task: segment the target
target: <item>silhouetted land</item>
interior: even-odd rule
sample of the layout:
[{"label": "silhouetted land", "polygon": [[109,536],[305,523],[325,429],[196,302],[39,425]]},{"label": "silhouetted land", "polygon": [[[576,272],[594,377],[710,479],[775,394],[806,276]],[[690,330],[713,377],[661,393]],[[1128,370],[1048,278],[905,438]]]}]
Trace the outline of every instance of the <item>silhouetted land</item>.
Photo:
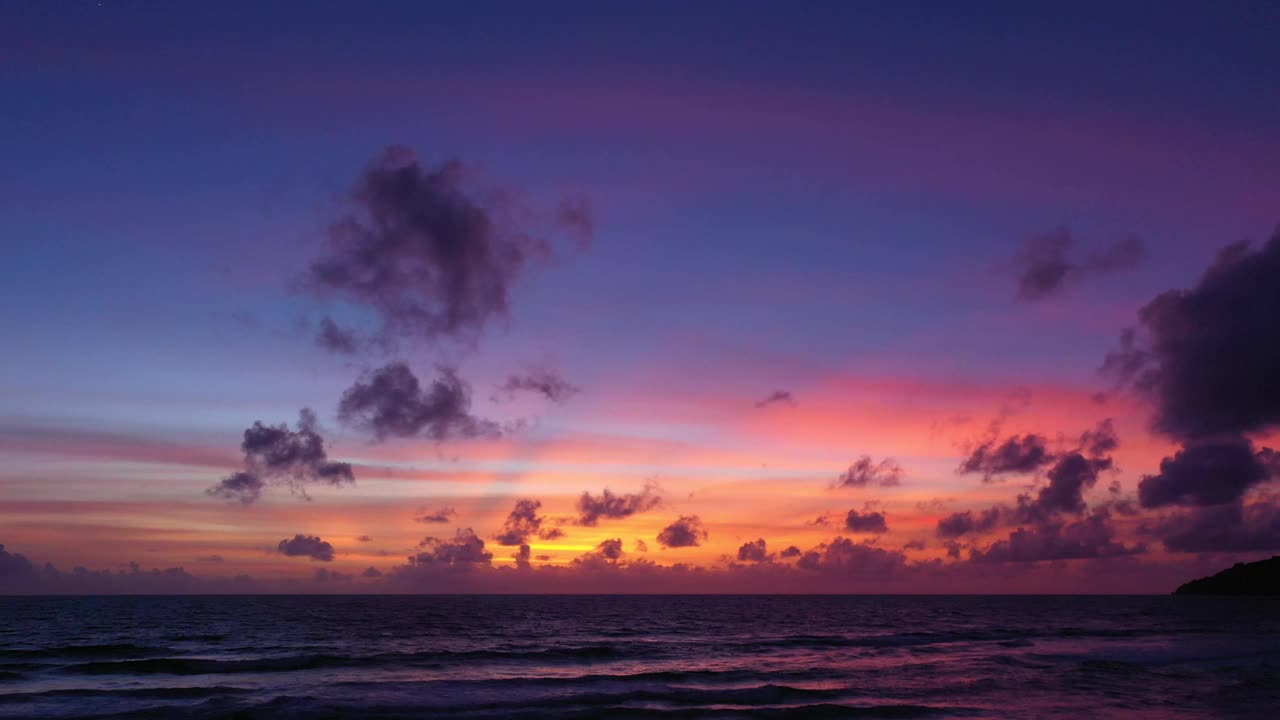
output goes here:
[{"label": "silhouetted land", "polygon": [[1251,563],[1238,563],[1232,567],[1209,577],[1201,578],[1184,584],[1175,591],[1175,595],[1280,595],[1280,555],[1269,559]]}]

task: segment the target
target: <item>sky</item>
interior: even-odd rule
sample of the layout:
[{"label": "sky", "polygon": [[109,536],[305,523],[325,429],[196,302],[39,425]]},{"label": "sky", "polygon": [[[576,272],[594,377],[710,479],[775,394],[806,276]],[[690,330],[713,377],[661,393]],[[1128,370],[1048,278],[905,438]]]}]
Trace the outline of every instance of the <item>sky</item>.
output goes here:
[{"label": "sky", "polygon": [[1188,579],[1280,550],[1280,462],[1269,449],[1280,418],[1280,238],[1280,61],[1275,3],[1083,3],[1057,8],[1017,3],[398,3],[165,3],[101,1],[0,6],[0,338],[0,585],[19,592],[1163,592]]}]

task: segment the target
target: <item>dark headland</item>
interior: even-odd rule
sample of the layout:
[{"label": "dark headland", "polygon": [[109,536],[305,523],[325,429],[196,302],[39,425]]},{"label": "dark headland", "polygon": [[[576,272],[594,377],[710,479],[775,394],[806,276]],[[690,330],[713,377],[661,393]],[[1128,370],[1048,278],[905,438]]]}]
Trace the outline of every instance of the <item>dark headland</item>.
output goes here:
[{"label": "dark headland", "polygon": [[1174,595],[1280,595],[1280,555],[1269,559],[1250,563],[1239,563],[1212,576],[1194,580],[1184,584],[1175,591]]}]

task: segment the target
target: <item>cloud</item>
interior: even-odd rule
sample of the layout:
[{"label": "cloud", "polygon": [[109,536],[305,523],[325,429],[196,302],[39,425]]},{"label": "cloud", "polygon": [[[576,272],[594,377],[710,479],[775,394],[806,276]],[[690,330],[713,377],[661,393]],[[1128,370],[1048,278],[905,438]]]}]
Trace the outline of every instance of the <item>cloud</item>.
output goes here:
[{"label": "cloud", "polygon": [[1155,508],[1178,504],[1200,506],[1214,505],[1232,502],[1243,496],[1246,490],[1273,477],[1279,468],[1274,451],[1267,449],[1255,451],[1251,441],[1243,437],[1227,435],[1218,437],[1191,441],[1172,456],[1161,460],[1159,474],[1146,476],[1139,482],[1138,495],[1142,507]]},{"label": "cloud", "polygon": [[1022,511],[1036,518],[1048,517],[1056,513],[1081,514],[1087,509],[1083,495],[1085,490],[1094,486],[1101,471],[1111,467],[1110,458],[1087,458],[1078,452],[1071,452],[1059,457],[1052,468],[1047,472],[1048,484],[1040,489],[1034,500],[1024,501],[1019,505]]},{"label": "cloud", "polygon": [[511,556],[515,562],[517,569],[526,570],[531,568],[530,558],[531,556],[531,547],[527,544],[523,544],[519,546],[518,551]]},{"label": "cloud", "polygon": [[781,551],[780,556],[784,558],[798,557],[802,555],[802,551],[796,546],[792,545]]},{"label": "cloud", "polygon": [[370,566],[361,573],[361,577],[370,578],[379,578],[383,576],[383,573],[377,568],[373,566]]},{"label": "cloud", "polygon": [[863,543],[856,543],[844,537],[838,537],[802,554],[795,567],[808,571],[842,575],[861,576],[870,579],[883,579],[902,572],[907,568],[907,557],[900,551],[886,549]]},{"label": "cloud", "polygon": [[519,392],[529,392],[537,394],[552,402],[562,403],[581,391],[579,387],[574,386],[557,373],[550,370],[542,369],[520,374],[511,374],[504,383],[496,388],[494,397],[512,397]]},{"label": "cloud", "polygon": [[903,469],[893,459],[885,459],[878,463],[873,463],[871,456],[862,456],[837,478],[833,485],[834,488],[847,488],[852,487],[861,488],[871,486],[890,487],[899,485],[903,476]]},{"label": "cloud", "polygon": [[904,550],[924,550],[928,547],[925,541],[917,539],[918,540],[912,540],[905,543],[902,548]]},{"label": "cloud", "polygon": [[428,536],[417,546],[424,551],[409,558],[409,569],[452,568],[465,568],[490,565],[493,553],[486,551],[484,541],[469,528],[459,528],[452,539],[444,539]]},{"label": "cloud", "polygon": [[278,552],[291,557],[307,557],[317,561],[329,562],[333,560],[335,552],[333,546],[317,536],[306,536],[298,533],[293,538],[280,541],[277,547]]},{"label": "cloud", "polygon": [[1280,424],[1280,358],[1280,284],[1280,229],[1260,248],[1255,250],[1244,242],[1223,249],[1195,287],[1185,290],[1170,290],[1160,294],[1139,311],[1137,327],[1128,329],[1121,337],[1121,348],[1107,356],[1102,370],[1151,399],[1155,405],[1154,428],[1180,440],[1220,434],[1245,434]]},{"label": "cloud", "polygon": [[954,513],[940,520],[937,525],[936,532],[937,536],[944,539],[955,538],[970,533],[984,533],[998,526],[1001,521],[1001,510],[997,507],[993,507],[976,515],[970,511]]},{"label": "cloud", "polygon": [[621,519],[656,508],[662,503],[656,491],[656,485],[646,484],[640,493],[614,494],[606,487],[598,497],[585,492],[580,496],[577,504],[578,516],[575,523],[582,526],[595,527],[601,518],[612,519]]},{"label": "cloud", "polygon": [[696,515],[681,516],[661,531],[656,538],[661,545],[668,548],[697,547],[701,541],[707,540],[709,536],[700,518]]},{"label": "cloud", "polygon": [[985,549],[971,549],[969,558],[976,563],[1026,563],[1044,561],[1105,558],[1146,552],[1143,545],[1127,546],[1114,539],[1114,532],[1106,512],[1096,512],[1084,519],[1067,523],[1053,522],[1027,527],[1020,527],[1010,533],[1007,538],[993,543]]},{"label": "cloud", "polygon": [[208,563],[215,564],[224,562],[224,558],[220,555],[214,554],[201,556],[196,557],[196,562],[203,563]]},{"label": "cloud", "polygon": [[888,531],[885,517],[883,513],[877,512],[860,513],[855,510],[850,510],[846,517],[845,528],[851,532],[864,533],[884,533]]},{"label": "cloud", "polygon": [[206,491],[209,495],[248,504],[257,500],[268,483],[283,484],[296,494],[307,497],[306,485],[319,483],[337,487],[355,482],[351,464],[329,461],[323,439],[318,433],[316,415],[308,408],[300,411],[296,430],[290,430],[286,424],[265,425],[259,421],[244,431],[241,446],[246,470],[234,473]]},{"label": "cloud", "polygon": [[1018,272],[1018,299],[1026,301],[1039,300],[1054,294],[1069,284],[1087,275],[1112,273],[1137,267],[1145,257],[1145,249],[1141,241],[1133,237],[1122,239],[1088,256],[1081,262],[1070,258],[1073,240],[1069,232],[1064,229],[1030,238],[1013,261]]},{"label": "cloud", "polygon": [[359,342],[354,333],[339,326],[329,316],[325,316],[320,323],[320,329],[315,340],[320,347],[337,353],[348,354],[354,354],[359,348]]},{"label": "cloud", "polygon": [[[553,258],[553,242],[515,221],[537,213],[513,204],[510,193],[478,193],[468,186],[468,173],[462,164],[453,160],[434,168],[423,167],[408,148],[390,147],[368,165],[352,190],[353,213],[330,226],[328,254],[312,263],[307,281],[311,291],[373,310],[381,320],[384,339],[403,335],[432,340],[443,337],[474,338],[490,323],[509,316],[511,287],[529,265]],[[589,212],[583,203],[566,203],[544,219],[548,235],[570,234],[583,246],[594,230]]]},{"label": "cloud", "polygon": [[457,516],[456,509],[450,506],[446,506],[433,510],[428,510],[424,507],[420,507],[415,514],[414,521],[420,523],[425,523],[429,524],[438,523],[448,523],[453,518]]},{"label": "cloud", "polygon": [[1280,510],[1273,501],[1261,501],[1250,503],[1234,502],[1215,506],[1194,508],[1161,519],[1144,530],[1161,538],[1166,549],[1172,552],[1237,552],[1270,551],[1280,549]]},{"label": "cloud", "polygon": [[767,551],[766,541],[762,538],[755,541],[742,544],[737,552],[737,559],[741,562],[748,562],[761,563],[770,561],[772,557]]},{"label": "cloud", "polygon": [[521,499],[516,502],[515,506],[504,522],[502,530],[496,537],[498,544],[506,546],[515,546],[526,544],[531,537],[539,537],[545,540],[552,540],[563,536],[563,531],[558,528],[542,529],[545,518],[537,513],[542,505],[541,501],[530,499]]},{"label": "cloud", "polygon": [[795,399],[790,391],[777,390],[755,403],[755,407],[762,408],[780,404],[791,405],[795,405]]},{"label": "cloud", "polygon": [[1034,434],[1028,434],[1021,436],[1011,436],[1002,443],[992,440],[982,443],[975,447],[957,469],[958,474],[982,473],[986,481],[1003,474],[1026,474],[1034,472],[1053,461],[1053,456],[1048,449],[1047,440],[1042,436]]},{"label": "cloud", "polygon": [[496,437],[502,435],[502,429],[494,422],[476,418],[470,414],[470,388],[451,367],[437,366],[438,376],[428,389],[424,389],[412,371],[403,362],[394,362],[370,373],[366,373],[342,395],[339,405],[339,417],[342,422],[372,433],[376,439],[426,437],[439,442],[456,438]]},{"label": "cloud", "polygon": [[574,565],[590,567],[599,567],[605,565],[614,566],[622,559],[625,553],[622,540],[618,538],[604,540],[593,549],[573,561]]},{"label": "cloud", "polygon": [[324,583],[348,583],[352,581],[353,575],[331,570],[324,568],[316,568],[312,577],[313,582]]},{"label": "cloud", "polygon": [[368,535],[360,535],[355,539],[359,542],[372,542],[373,538]]},{"label": "cloud", "polygon": [[637,538],[635,541],[635,551],[641,553],[647,553],[649,550],[647,543],[642,539]]}]

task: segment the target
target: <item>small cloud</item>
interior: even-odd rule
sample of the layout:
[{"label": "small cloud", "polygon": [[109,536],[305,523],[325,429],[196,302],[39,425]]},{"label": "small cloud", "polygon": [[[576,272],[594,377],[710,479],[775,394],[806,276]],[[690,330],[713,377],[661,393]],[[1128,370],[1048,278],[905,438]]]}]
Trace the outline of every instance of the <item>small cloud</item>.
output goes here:
[{"label": "small cloud", "polygon": [[700,518],[694,514],[689,516],[682,516],[662,530],[657,537],[658,542],[664,547],[671,548],[694,547],[699,546],[701,541],[707,540],[709,536]]},{"label": "small cloud", "polygon": [[795,399],[790,391],[777,390],[755,403],[755,407],[760,408],[765,408],[774,405],[782,404],[789,405],[795,405]]},{"label": "small cloud", "polygon": [[334,549],[331,544],[322,540],[317,536],[305,536],[297,533],[293,538],[280,541],[277,547],[278,552],[291,557],[307,557],[317,561],[329,562],[334,559]]}]

